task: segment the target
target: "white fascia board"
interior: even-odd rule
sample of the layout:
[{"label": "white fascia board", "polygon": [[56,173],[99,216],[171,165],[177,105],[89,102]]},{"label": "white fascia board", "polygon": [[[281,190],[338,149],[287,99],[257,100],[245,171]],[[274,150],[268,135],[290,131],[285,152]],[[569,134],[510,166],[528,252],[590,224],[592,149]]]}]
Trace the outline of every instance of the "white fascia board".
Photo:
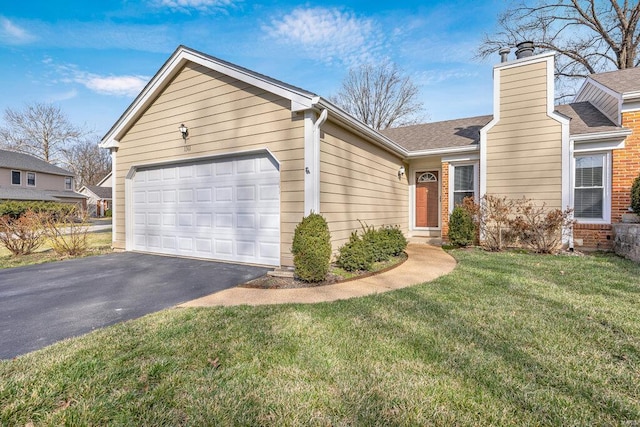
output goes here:
[{"label": "white fascia board", "polygon": [[589,142],[600,141],[612,141],[616,143],[623,142],[626,137],[632,134],[632,130],[628,129],[621,129],[623,130],[616,131],[596,133],[572,135],[570,139],[577,143]]},{"label": "white fascia board", "polygon": [[113,148],[118,147],[118,142],[128,128],[129,124],[138,117],[187,62],[192,62],[280,96],[291,101],[292,112],[302,111],[311,108],[313,96],[292,89],[266,77],[242,68],[218,61],[214,58],[181,46],[156,74],[103,139],[99,145],[103,148]]},{"label": "white fascia board", "polygon": [[623,94],[622,96],[623,100],[627,100],[640,99],[640,91],[636,91],[632,92],[628,92]]},{"label": "white fascia board", "polygon": [[456,154],[446,155],[441,157],[441,162],[445,163],[458,162],[467,162],[478,161],[480,157],[479,154],[479,150],[475,150],[474,152],[465,153],[461,154]]},{"label": "white fascia board", "polygon": [[407,158],[412,159],[437,155],[452,155],[460,153],[474,153],[479,151],[478,145],[471,145],[473,146],[439,148],[417,151],[412,151],[408,153]]},{"label": "white fascia board", "polygon": [[614,139],[616,140],[593,141],[574,141],[574,153],[604,151],[609,151],[614,150],[621,149],[625,148],[625,139]]},{"label": "white fascia board", "polygon": [[621,102],[620,112],[622,113],[631,112],[635,111],[640,110],[640,99],[633,99],[629,98],[631,99],[625,99],[623,103]]},{"label": "white fascia board", "polygon": [[534,63],[549,60],[550,56],[552,58],[556,57],[554,52],[547,52],[541,54],[505,62],[498,63],[493,66],[494,70],[501,69],[507,69],[521,66],[524,64]]},{"label": "white fascia board", "polygon": [[410,152],[393,141],[365,124],[354,118],[332,103],[321,97],[314,98],[313,107],[319,110],[326,109],[331,113],[328,117],[338,121],[350,129],[363,136],[385,149],[401,157],[406,158],[409,156]]}]

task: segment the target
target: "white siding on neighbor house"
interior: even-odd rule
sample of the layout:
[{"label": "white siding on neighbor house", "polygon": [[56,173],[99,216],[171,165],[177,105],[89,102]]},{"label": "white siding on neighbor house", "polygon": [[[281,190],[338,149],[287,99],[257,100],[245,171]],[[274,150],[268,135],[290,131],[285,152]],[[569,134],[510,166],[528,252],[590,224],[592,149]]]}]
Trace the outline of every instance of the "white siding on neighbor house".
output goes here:
[{"label": "white siding on neighbor house", "polygon": [[589,101],[591,103],[614,123],[619,123],[619,103],[617,98],[592,84],[587,84],[578,97],[576,97],[575,102]]},{"label": "white siding on neighbor house", "polygon": [[[331,232],[334,252],[347,241],[352,231],[361,229],[361,222],[378,227],[383,225],[400,226],[403,232],[407,234],[408,222],[408,184],[406,175],[399,179],[398,170],[403,164],[400,158],[370,143],[329,121],[322,128],[324,134],[321,139],[320,150],[320,211],[327,221]],[[409,165],[404,165],[407,170]]]},{"label": "white siding on neighbor house", "polygon": [[[152,104],[130,128],[121,140],[117,155],[115,183],[117,218],[125,218],[125,177],[132,167],[163,162],[193,159],[219,154],[269,149],[280,164],[280,219],[281,261],[283,265],[291,265],[290,247],[294,229],[303,215],[304,191],[304,162],[303,157],[304,135],[304,119],[291,114],[289,101],[204,67],[189,63],[175,77]],[[125,248],[125,230],[124,221],[118,221],[114,239],[116,247]],[[178,128],[183,122],[189,129],[189,137],[184,143]]]},{"label": "white siding on neighbor house", "polygon": [[562,208],[562,129],[561,124],[547,115],[547,63],[543,61],[500,70],[500,121],[487,132],[486,163],[486,193],[516,199],[524,197],[534,199],[540,204],[544,202],[549,208]]}]

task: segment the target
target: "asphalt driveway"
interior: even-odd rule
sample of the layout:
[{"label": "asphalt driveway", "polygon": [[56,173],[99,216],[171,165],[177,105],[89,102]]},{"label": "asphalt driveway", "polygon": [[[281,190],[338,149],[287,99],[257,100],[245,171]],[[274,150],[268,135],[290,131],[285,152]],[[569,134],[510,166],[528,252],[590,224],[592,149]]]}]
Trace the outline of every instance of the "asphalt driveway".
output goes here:
[{"label": "asphalt driveway", "polygon": [[269,268],[126,252],[31,266],[0,270],[0,359],[9,359],[35,350],[69,337],[77,336],[108,325],[135,318],[222,290],[230,288],[265,274]]}]

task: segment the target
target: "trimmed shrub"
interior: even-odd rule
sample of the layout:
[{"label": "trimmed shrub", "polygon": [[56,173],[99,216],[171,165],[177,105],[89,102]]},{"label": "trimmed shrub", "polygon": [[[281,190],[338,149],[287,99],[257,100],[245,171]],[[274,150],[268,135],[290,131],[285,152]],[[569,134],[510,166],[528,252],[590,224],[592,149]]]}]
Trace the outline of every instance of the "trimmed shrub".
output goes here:
[{"label": "trimmed shrub", "polygon": [[370,245],[361,238],[356,231],[352,232],[349,242],[348,242],[339,248],[339,254],[336,263],[337,265],[347,271],[366,271],[370,270],[374,261],[374,256],[370,249]]},{"label": "trimmed shrub", "polygon": [[300,222],[295,229],[292,246],[292,251],[294,258],[295,273],[297,277],[304,281],[311,282],[319,282],[325,279],[330,267],[331,251],[330,232],[326,220],[319,214],[311,213]]},{"label": "trimmed shrub", "polygon": [[7,216],[13,219],[18,218],[23,215],[28,211],[46,214],[56,217],[64,217],[77,211],[77,205],[65,203],[40,201],[5,201],[0,203],[0,216]]},{"label": "trimmed shrub", "polygon": [[472,217],[468,210],[467,210],[460,205],[457,205],[453,210],[449,220],[449,229],[448,236],[451,243],[456,246],[467,246],[474,243],[476,232],[476,227]]},{"label": "trimmed shrub", "polygon": [[378,229],[378,232],[381,236],[380,240],[384,246],[384,251],[388,256],[387,258],[400,255],[405,250],[408,243],[402,232],[398,226],[385,226]]},{"label": "trimmed shrub", "polygon": [[631,207],[635,213],[640,214],[640,174],[634,181],[631,188]]},{"label": "trimmed shrub", "polygon": [[403,252],[407,245],[407,241],[399,227],[384,226],[377,229],[375,227],[362,224],[362,231],[360,236],[356,231],[352,232],[349,242],[342,246],[339,250],[339,254],[336,262],[338,266],[348,271],[370,270],[374,262],[385,261]]}]

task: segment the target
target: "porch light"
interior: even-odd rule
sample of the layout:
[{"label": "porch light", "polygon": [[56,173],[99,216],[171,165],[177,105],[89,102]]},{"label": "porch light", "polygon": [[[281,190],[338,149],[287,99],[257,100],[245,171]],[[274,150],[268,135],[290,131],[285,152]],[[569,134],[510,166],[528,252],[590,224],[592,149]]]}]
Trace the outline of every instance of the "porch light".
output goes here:
[{"label": "porch light", "polygon": [[181,133],[183,139],[186,143],[186,140],[189,134],[188,129],[184,124],[181,124],[179,128],[179,130]]},{"label": "porch light", "polygon": [[405,174],[405,170],[404,166],[401,166],[398,171],[398,178],[401,179]]}]

